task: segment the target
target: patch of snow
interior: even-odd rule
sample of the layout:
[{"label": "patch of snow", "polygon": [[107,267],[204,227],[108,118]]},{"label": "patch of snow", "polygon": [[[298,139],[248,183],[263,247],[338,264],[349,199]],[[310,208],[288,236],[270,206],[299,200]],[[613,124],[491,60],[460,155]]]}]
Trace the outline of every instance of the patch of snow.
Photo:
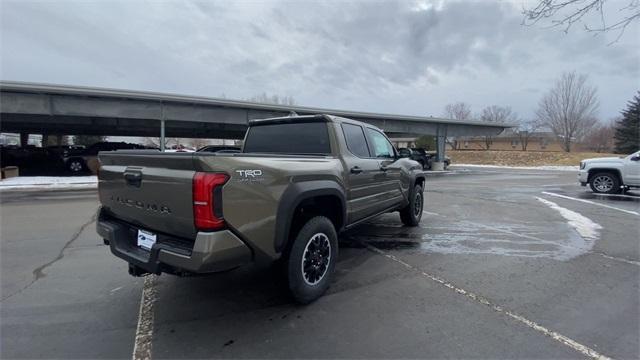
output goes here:
[{"label": "patch of snow", "polygon": [[602,228],[602,226],[594,222],[590,219],[574,211],[561,207],[555,203],[539,197],[535,198],[539,201],[553,209],[559,212],[562,217],[565,218],[570,226],[575,229],[578,234],[586,241],[591,243],[590,249],[593,245],[593,242],[599,238],[599,232]]},{"label": "patch of snow", "polygon": [[30,189],[86,189],[97,188],[97,176],[84,176],[62,177],[34,176],[32,177],[26,176],[3,179],[0,182],[0,191]]},{"label": "patch of snow", "polygon": [[544,166],[514,166],[492,165],[470,164],[455,164],[450,167],[461,167],[490,168],[509,169],[532,170],[540,170],[563,171],[578,171],[580,166],[550,166],[552,165]]}]

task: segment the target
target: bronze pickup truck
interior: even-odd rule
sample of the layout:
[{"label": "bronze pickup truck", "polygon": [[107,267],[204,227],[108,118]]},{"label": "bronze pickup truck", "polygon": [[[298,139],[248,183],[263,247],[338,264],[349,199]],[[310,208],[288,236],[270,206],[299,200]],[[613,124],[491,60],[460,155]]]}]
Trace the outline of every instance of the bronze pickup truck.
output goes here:
[{"label": "bronze pickup truck", "polygon": [[382,213],[399,211],[402,222],[408,226],[417,226],[423,213],[423,193],[425,178],[420,165],[415,161],[401,157],[381,130],[365,123],[327,115],[276,118],[250,121],[242,151],[238,153],[162,153],[152,150],[128,150],[100,153],[99,185],[100,207],[97,231],[114,254],[129,263],[129,272],[135,276],[164,273],[187,275],[225,271],[253,262],[279,262],[293,298],[300,303],[308,303],[320,297],[330,284],[338,253],[338,233]]}]

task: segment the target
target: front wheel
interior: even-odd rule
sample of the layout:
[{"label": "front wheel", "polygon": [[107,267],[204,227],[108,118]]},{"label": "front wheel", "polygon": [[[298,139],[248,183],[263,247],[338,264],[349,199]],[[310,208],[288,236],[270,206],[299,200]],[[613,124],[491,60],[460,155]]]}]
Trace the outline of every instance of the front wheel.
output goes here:
[{"label": "front wheel", "polygon": [[589,185],[593,192],[598,193],[608,194],[612,194],[620,192],[620,182],[618,178],[615,174],[607,172],[597,173],[590,178]]},{"label": "front wheel", "polygon": [[333,224],[327,217],[317,216],[308,220],[298,233],[290,249],[286,263],[288,288],[292,296],[298,303],[307,304],[322,296],[329,287],[333,274],[338,253],[338,247],[337,234]]},{"label": "front wheel", "polygon": [[415,185],[413,191],[410,195],[409,204],[400,210],[400,218],[404,225],[409,226],[417,226],[420,222],[423,210],[424,200],[423,188],[419,185]]}]

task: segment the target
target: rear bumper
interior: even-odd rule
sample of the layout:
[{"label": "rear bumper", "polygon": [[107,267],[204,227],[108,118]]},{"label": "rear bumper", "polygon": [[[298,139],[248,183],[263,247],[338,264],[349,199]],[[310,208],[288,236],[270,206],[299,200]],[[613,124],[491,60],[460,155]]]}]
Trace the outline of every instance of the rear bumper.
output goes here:
[{"label": "rear bumper", "polygon": [[215,232],[198,232],[192,247],[179,239],[172,239],[165,236],[166,241],[156,243],[149,252],[137,246],[135,233],[137,228],[125,222],[105,216],[99,212],[97,224],[97,233],[108,242],[112,253],[132,265],[151,273],[158,274],[165,272],[174,274],[207,273],[229,270],[250,262],[252,258],[252,252],[247,245],[228,229]]}]

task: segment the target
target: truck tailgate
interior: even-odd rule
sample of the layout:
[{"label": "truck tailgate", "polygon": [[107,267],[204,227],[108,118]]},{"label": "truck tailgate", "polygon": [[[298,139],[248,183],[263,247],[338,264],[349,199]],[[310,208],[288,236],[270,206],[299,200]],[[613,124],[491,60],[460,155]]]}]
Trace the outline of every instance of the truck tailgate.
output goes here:
[{"label": "truck tailgate", "polygon": [[185,238],[194,239],[196,235],[193,214],[192,182],[195,171],[194,157],[190,154],[170,154],[153,151],[115,151],[117,152],[100,153],[99,157],[101,165],[99,173],[99,197],[104,209],[115,217],[133,224],[143,230],[166,233]]}]

